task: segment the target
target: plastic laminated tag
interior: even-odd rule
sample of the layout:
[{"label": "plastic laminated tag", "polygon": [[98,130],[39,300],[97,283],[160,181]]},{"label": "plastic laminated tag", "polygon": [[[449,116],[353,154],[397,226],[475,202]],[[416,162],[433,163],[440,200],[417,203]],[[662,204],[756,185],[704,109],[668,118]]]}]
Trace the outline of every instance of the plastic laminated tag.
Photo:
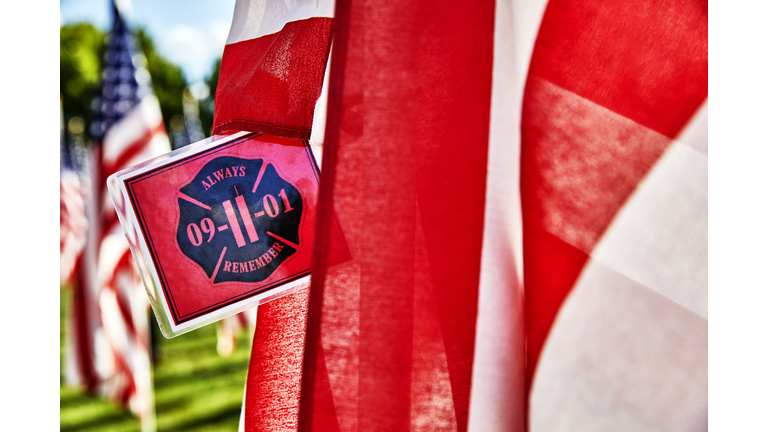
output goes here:
[{"label": "plastic laminated tag", "polygon": [[289,293],[308,283],[312,258],[312,243],[319,183],[319,170],[309,142],[244,132],[212,137],[116,173],[108,178],[108,187],[161,331],[168,338],[185,333]]}]

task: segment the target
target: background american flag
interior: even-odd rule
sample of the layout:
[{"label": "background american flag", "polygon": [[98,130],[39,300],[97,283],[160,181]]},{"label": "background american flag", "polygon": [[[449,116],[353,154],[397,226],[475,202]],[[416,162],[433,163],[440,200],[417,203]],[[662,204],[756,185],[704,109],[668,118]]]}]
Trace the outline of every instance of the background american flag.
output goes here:
[{"label": "background american flag", "polygon": [[69,385],[81,385],[89,392],[101,395],[131,409],[141,420],[143,430],[154,430],[148,320],[148,304],[141,280],[135,269],[127,242],[106,187],[106,179],[113,173],[169,151],[170,147],[157,99],[153,94],[144,56],[137,50],[118,8],[113,4],[113,24],[103,59],[104,66],[101,96],[94,104],[97,108],[91,131],[94,138],[91,154],[92,161],[86,184],[91,188],[85,192],[85,213],[89,222],[85,244],[74,285],[73,305],[68,335],[66,380]]}]

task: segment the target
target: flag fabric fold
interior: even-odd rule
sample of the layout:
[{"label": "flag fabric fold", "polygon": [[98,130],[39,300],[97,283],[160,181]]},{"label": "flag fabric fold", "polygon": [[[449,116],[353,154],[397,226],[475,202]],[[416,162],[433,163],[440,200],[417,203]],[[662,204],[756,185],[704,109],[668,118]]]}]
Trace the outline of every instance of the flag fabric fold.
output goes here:
[{"label": "flag fabric fold", "polygon": [[154,430],[154,412],[152,390],[148,320],[148,303],[143,285],[133,263],[131,253],[106,186],[106,178],[115,172],[169,151],[170,145],[164,128],[157,98],[153,95],[149,75],[144,65],[146,61],[136,47],[117,6],[113,5],[113,23],[103,60],[103,82],[92,131],[93,141],[85,207],[89,224],[86,242],[74,287],[72,312],[68,339],[67,384],[83,387],[86,391],[103,396],[129,409],[139,417],[143,430]]},{"label": "flag fabric fold", "polygon": [[530,65],[523,104],[521,166],[527,341],[527,379],[530,396],[530,429],[549,430],[568,423],[573,430],[608,430],[620,428],[679,430],[706,430],[707,406],[707,152],[695,149],[706,145],[707,51],[707,3],[692,1],[573,2],[568,0],[550,0],[545,12]]},{"label": "flag fabric fold", "polygon": [[353,252],[353,264],[324,267],[322,248],[334,248],[334,239],[327,236],[328,226],[318,225],[317,251],[310,294],[299,421],[301,430],[325,430],[329,423],[341,430],[393,430],[422,429],[466,430],[468,421],[485,199],[488,131],[492,84],[494,3],[466,4],[454,2],[435,7],[409,2],[339,2],[331,71],[320,205],[324,212],[337,211]]},{"label": "flag fabric fold", "polygon": [[330,48],[333,2],[326,0],[305,0],[297,2],[245,1],[236,1],[233,21],[222,58],[220,75],[216,93],[213,134],[241,130],[299,139],[309,139],[315,104],[321,93],[324,72]]},{"label": "flag fabric fold", "polygon": [[[311,286],[259,307],[242,413],[242,430],[356,431],[387,430],[523,431],[528,430],[700,430],[707,426],[707,3],[687,0],[635,0],[619,4],[598,0],[439,2],[338,0],[333,13],[333,39],[322,150],[322,174]],[[260,132],[305,139],[322,79],[325,42],[305,38],[303,48],[280,40],[294,17],[320,16],[263,1],[238,1],[217,91],[215,129],[260,124]],[[339,264],[327,256],[342,246],[332,231],[337,221],[352,258]],[[303,66],[316,65],[311,73],[293,75],[290,66],[312,46],[318,51]],[[286,78],[290,94],[269,105],[277,76]],[[240,40],[253,41],[258,48],[239,48]],[[304,110],[303,121],[296,121],[294,110]],[[269,21],[280,10],[283,21]]]}]

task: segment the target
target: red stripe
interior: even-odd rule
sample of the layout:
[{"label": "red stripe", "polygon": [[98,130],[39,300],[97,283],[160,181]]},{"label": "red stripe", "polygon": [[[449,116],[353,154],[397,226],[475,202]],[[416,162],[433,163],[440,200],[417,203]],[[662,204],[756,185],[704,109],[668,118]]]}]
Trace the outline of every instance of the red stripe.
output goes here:
[{"label": "red stripe", "polygon": [[[115,209],[113,206],[105,185],[108,177],[112,174],[127,167],[127,163],[135,156],[143,151],[152,139],[158,134],[166,134],[162,119],[159,124],[149,130],[137,140],[126,146],[123,151],[112,164],[104,164],[99,177],[101,180],[100,184],[102,187],[99,194],[100,200],[98,208],[101,220],[101,234],[99,238],[100,243],[108,235],[114,231],[119,222]],[[104,201],[109,203],[108,207],[103,205]]]},{"label": "red stripe", "polygon": [[228,247],[224,246],[218,260],[215,268],[210,278],[211,281],[215,281],[217,273],[221,265],[221,263],[225,255],[227,248]]},{"label": "red stripe", "polygon": [[530,76],[540,77],[661,133],[673,139],[701,104],[707,94],[708,70],[708,2],[699,0],[635,0],[616,2],[600,0],[575,1],[571,0],[554,0],[549,2],[540,29],[530,67]]},{"label": "red stripe", "polygon": [[[321,188],[302,387],[300,430],[322,430],[322,424],[312,422],[337,416],[339,426],[355,424],[361,430],[408,430],[415,416],[430,418],[433,414],[411,404],[412,388],[430,388],[436,398],[452,398],[457,430],[466,430],[472,371],[485,194],[493,44],[494,2],[422,4],[405,1],[357,2],[336,2],[338,26],[335,30]],[[448,382],[414,383],[414,357],[421,357],[423,345],[414,344],[413,318],[425,312],[414,301],[415,291],[434,292],[436,301],[427,305],[438,310],[440,330],[430,344],[444,347],[449,373]],[[331,236],[332,208],[342,208],[345,224],[344,235],[356,246],[354,265],[331,267],[325,257],[343,241]],[[336,404],[345,394],[326,395],[322,362],[333,379],[333,388],[358,390],[351,403]],[[334,320],[333,316],[352,316],[359,306],[359,335]],[[351,291],[360,293],[360,300],[353,306],[344,301]],[[339,367],[358,363],[357,374],[340,371]],[[423,247],[416,240],[423,229]]]},{"label": "red stripe", "polygon": [[330,47],[330,34],[332,19],[316,17],[287,23],[280,32],[256,38],[226,45],[222,59],[220,76],[216,93],[213,134],[220,134],[227,131],[243,130],[297,139],[309,139],[315,103],[320,95],[324,72]]},{"label": "red stripe", "polygon": [[[101,235],[99,241],[102,242],[106,237],[112,233],[114,233],[116,228],[120,228],[119,220],[114,208],[113,207],[111,212],[106,211],[102,216],[101,227],[102,225]],[[123,231],[118,229],[117,232],[121,232]]]},{"label": "red stripe", "polygon": [[138,139],[130,143],[124,147],[115,161],[109,164],[105,162],[103,167],[102,176],[102,183],[106,182],[106,179],[112,174],[122,169],[127,167],[127,163],[136,155],[146,148],[150,141],[154,138],[156,134],[165,134],[165,127],[163,122],[161,119],[158,124],[148,130]]},{"label": "red stripe", "polygon": [[[115,292],[115,294],[123,322],[124,322],[131,338],[136,338],[136,330],[131,311],[130,301],[126,299],[124,290],[118,287],[118,280],[121,272],[129,272],[132,276],[135,271],[130,250],[126,250],[115,265],[112,271],[112,276],[104,288],[111,289]],[[132,290],[132,286],[127,289]]]},{"label": "red stripe", "polygon": [[68,277],[68,282],[71,282],[73,278],[80,274],[80,271],[82,259],[82,251],[79,251],[81,252],[77,254],[73,264],[72,267],[70,274]]},{"label": "red stripe", "polygon": [[123,385],[114,396],[114,400],[123,406],[127,406],[131,396],[136,394],[136,386],[134,376],[131,369],[128,366],[126,361],[120,356],[121,352],[111,345],[111,350],[117,354],[114,357],[116,371],[117,369],[116,375],[121,376],[127,381]]},{"label": "red stripe", "polygon": [[313,417],[311,420],[315,430],[325,432],[335,432],[340,430],[337,414],[334,403],[332,390],[324,356],[324,351],[319,349],[317,360],[317,383],[316,390],[318,394],[318,408],[312,411]]},{"label": "red stripe", "polygon": [[88,294],[90,290],[87,285],[88,278],[87,274],[88,270],[87,266],[82,266],[73,290],[72,309],[73,325],[74,335],[73,339],[76,351],[76,361],[82,384],[87,390],[91,392],[95,391],[98,383],[98,378],[95,368],[94,359],[95,352],[93,344],[92,331],[91,314],[94,310],[98,310],[98,306],[91,303],[90,298]]},{"label": "red stripe", "polygon": [[65,278],[64,282],[72,282],[72,279],[78,274],[79,264],[83,250],[83,242],[87,233],[87,221],[84,213],[83,198],[79,187],[74,186],[70,181],[63,178],[60,184],[60,233],[64,236],[60,238],[60,256],[64,259],[71,259],[72,263]]},{"label": "red stripe", "polygon": [[297,365],[301,364],[302,350],[304,343],[305,322],[308,286],[295,293],[285,296],[259,307],[257,322],[248,370],[245,394],[244,419],[246,432],[252,432],[269,430],[280,431],[296,431],[301,377],[301,372]]},{"label": "red stripe", "polygon": [[[83,261],[78,273],[73,292],[72,314],[73,322],[73,343],[75,347],[75,358],[81,382],[87,391],[92,392],[96,391],[99,380],[98,374],[95,368],[95,358],[96,354],[94,336],[94,328],[101,326],[99,318],[100,313],[96,296],[98,291],[96,287],[90,286],[91,282],[96,280],[98,249],[99,243],[97,239],[99,234],[98,220],[92,220],[92,208],[98,204],[98,193],[93,192],[99,188],[92,183],[88,200],[85,204],[85,214],[89,224],[86,241],[83,252]],[[96,146],[92,151],[94,155],[94,160],[99,160],[100,147]],[[95,179],[99,168],[97,164],[93,169]]]}]

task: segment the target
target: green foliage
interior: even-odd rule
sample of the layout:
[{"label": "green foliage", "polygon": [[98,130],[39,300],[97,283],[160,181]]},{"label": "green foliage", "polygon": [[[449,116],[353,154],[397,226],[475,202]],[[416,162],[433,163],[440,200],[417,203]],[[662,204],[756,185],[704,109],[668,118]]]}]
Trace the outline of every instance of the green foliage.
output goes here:
[{"label": "green foliage", "polygon": [[221,65],[221,59],[218,58],[210,75],[205,81],[205,83],[209,89],[210,92],[208,97],[200,101],[200,118],[203,128],[207,135],[210,135],[213,123],[215,94],[218,82]]},{"label": "green foliage", "polygon": [[64,112],[65,122],[75,116],[81,117],[85,122],[85,137],[90,138],[89,126],[92,118],[91,100],[98,94],[101,77],[101,60],[105,44],[105,34],[89,23],[79,23],[60,27],[60,90],[62,97],[62,108]]},{"label": "green foliage", "polygon": [[221,59],[218,59],[214,66],[210,76],[205,81],[205,83],[208,87],[210,92],[208,97],[200,101],[200,119],[203,130],[206,135],[210,137],[213,122],[214,112],[215,93],[218,82],[221,64]]},{"label": "green foliage", "polygon": [[[108,35],[88,23],[76,23],[60,27],[60,90],[62,94],[62,106],[65,122],[76,116],[82,118],[85,122],[84,134],[86,141],[91,139],[90,126],[93,116],[92,102],[98,95],[102,72],[102,59]],[[146,59],[146,65],[152,80],[154,93],[158,98],[166,129],[172,116],[183,113],[182,95],[187,83],[180,67],[161,56],[157,51],[154,42],[144,29],[138,29],[133,32],[137,48],[143,53]]]},{"label": "green foliage", "polygon": [[183,115],[183,91],[188,86],[183,74],[181,68],[163,57],[157,52],[154,42],[144,29],[139,28],[133,32],[136,43],[146,58],[148,71],[151,77],[154,93],[159,101],[166,130],[170,130],[170,119],[175,115]]},{"label": "green foliage", "polygon": [[206,81],[206,83],[210,90],[210,96],[212,99],[215,95],[216,88],[218,83],[221,65],[221,57],[216,62],[213,70],[210,76]]},{"label": "green foliage", "polygon": [[[171,339],[158,336],[159,359],[154,371],[154,383],[157,423],[157,431],[187,431],[200,430],[237,431],[250,355],[250,337],[246,331],[241,333],[234,353],[228,358],[222,358],[216,351],[216,323]],[[159,329],[155,334],[159,335]]]}]

